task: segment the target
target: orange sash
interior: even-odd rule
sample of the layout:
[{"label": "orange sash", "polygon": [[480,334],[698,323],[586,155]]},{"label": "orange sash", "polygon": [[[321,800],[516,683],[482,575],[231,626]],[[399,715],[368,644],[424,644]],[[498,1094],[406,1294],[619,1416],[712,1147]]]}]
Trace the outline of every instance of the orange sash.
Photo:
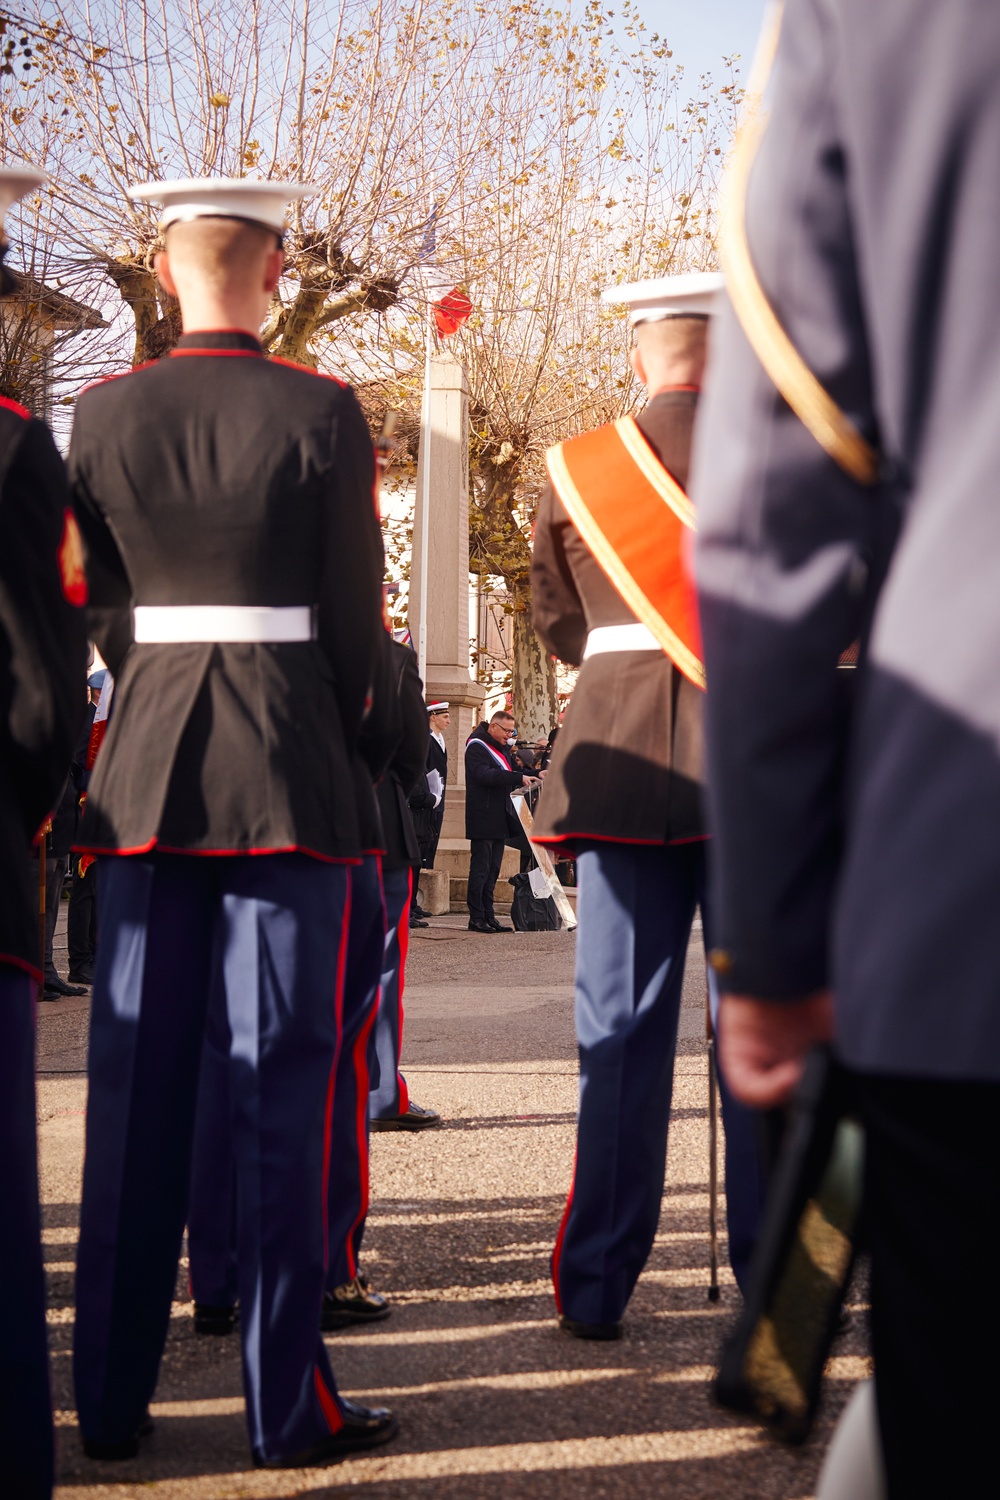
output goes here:
[{"label": "orange sash", "polygon": [[658,460],[632,417],[627,417],[549,449],[545,456],[552,485],[595,559],[637,619],[649,629],[676,667],[698,688],[706,688],[696,590],[685,559],[686,533],[695,529],[695,508],[679,484]]}]

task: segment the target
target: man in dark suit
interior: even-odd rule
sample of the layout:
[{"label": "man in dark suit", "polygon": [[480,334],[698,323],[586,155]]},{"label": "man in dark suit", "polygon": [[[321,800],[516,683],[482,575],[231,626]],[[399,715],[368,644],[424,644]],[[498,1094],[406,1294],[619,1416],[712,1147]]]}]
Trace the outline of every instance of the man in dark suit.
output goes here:
[{"label": "man in dark suit", "polygon": [[[0,1241],[0,1282],[9,1292],[0,1327],[0,1489],[20,1500],[50,1500],[53,1483],[54,1454],[46,1337],[46,1293],[40,1234],[36,1138],[34,1001],[40,981],[37,885],[32,884],[29,852],[37,832],[59,797],[83,714],[86,649],[83,606],[86,590],[79,534],[71,512],[64,468],[47,426],[19,404],[0,395],[0,838],[0,1202],[4,1216]],[[14,290],[17,281],[2,265],[7,246],[2,217],[8,206],[44,185],[45,175],[32,169],[0,169],[0,296]]]},{"label": "man in dark suit", "polygon": [[[432,793],[438,800],[433,812],[432,837],[425,848],[422,844],[423,863],[425,868],[433,868],[445,810],[445,797],[448,775],[448,761],[445,734],[450,722],[450,707],[447,701],[437,700],[428,704],[429,742],[427,752],[426,768]],[[440,780],[440,790],[432,777],[436,775]]]},{"label": "man in dark suit", "polygon": [[180,303],[184,334],[168,358],[89,389],[79,398],[70,459],[75,500],[88,547],[92,635],[115,678],[115,709],[88,791],[79,845],[101,856],[101,939],[96,967],[89,1058],[89,1101],[78,1266],[74,1369],[84,1448],[93,1457],[132,1457],[144,1433],[166,1332],[188,1199],[198,1074],[213,976],[220,974],[227,1010],[247,1421],[256,1466],[323,1465],[392,1437],[397,1425],[389,1411],[358,1407],[338,1394],[319,1326],[325,1274],[326,1117],[338,1047],[350,869],[364,852],[354,775],[355,749],[368,704],[382,623],[382,541],[373,499],[374,453],[364,417],[350,388],[312,370],[265,359],[257,334],[281,274],[284,204],[313,191],[302,185],[212,180],[146,185],[132,196],[164,203],[157,274]]},{"label": "man in dark suit", "polygon": [[[998,469],[1000,465],[1000,280],[995,165],[1000,158],[1000,29],[990,0],[900,0],[874,7],[859,0],[794,0],[785,11],[768,126],[732,220],[727,278],[737,316],[724,318],[695,468],[700,524],[698,563],[707,670],[710,791],[718,854],[717,967],[724,989],[720,1043],[733,1088],[762,1108],[782,1103],[797,1080],[806,1048],[830,1037],[851,1073],[864,1122],[877,1403],[891,1500],[982,1492],[993,1469],[1000,1307],[975,1274],[999,1211],[1000,1042],[996,926],[1000,900],[1000,630]],[[844,698],[837,658],[859,634],[864,642],[853,709]]]},{"label": "man in dark suit", "polygon": [[515,718],[507,711],[497,711],[487,724],[481,723],[467,741],[465,756],[466,780],[466,835],[471,844],[468,884],[469,930],[485,934],[508,932],[514,930],[497,921],[493,905],[495,888],[506,843],[521,844],[523,834],[510,799],[510,793],[518,787],[537,784],[538,779],[513,768],[508,750],[516,741]]},{"label": "man in dark suit", "polygon": [[[542,788],[533,837],[560,857],[577,858],[578,906],[576,1017],[580,1055],[581,1095],[574,1180],[553,1258],[553,1275],[562,1328],[580,1338],[617,1338],[627,1303],[651,1248],[659,1221],[682,981],[692,922],[699,903],[707,931],[711,916],[705,896],[706,827],[702,805],[702,719],[704,695],[693,593],[683,563],[695,516],[685,493],[692,431],[705,356],[709,315],[721,287],[719,275],[692,275],[622,287],[608,297],[629,303],[636,341],[631,361],[651,397],[641,414],[562,445],[549,455],[550,484],[541,497],[535,531],[532,570],[533,622],[547,648],[569,664],[583,664]],[[746,1275],[764,1190],[753,1119],[730,1095],[723,1081],[730,1255],[738,1281]]]}]

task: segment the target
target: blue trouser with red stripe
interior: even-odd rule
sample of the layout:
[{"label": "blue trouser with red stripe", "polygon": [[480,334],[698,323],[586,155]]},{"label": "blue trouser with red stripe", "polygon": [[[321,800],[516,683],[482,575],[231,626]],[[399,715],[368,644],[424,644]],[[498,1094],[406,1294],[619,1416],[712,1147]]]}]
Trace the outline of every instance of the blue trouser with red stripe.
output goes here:
[{"label": "blue trouser with red stripe", "polygon": [[385,897],[386,931],[381,983],[381,997],[370,1056],[371,1092],[369,1102],[369,1118],[384,1118],[406,1113],[409,1103],[406,1081],[399,1069],[404,1014],[403,1005],[409,926],[409,915],[413,889],[413,871],[409,866],[400,869],[382,872]]},{"label": "blue trouser with red stripe", "polygon": [[0,962],[0,1201],[3,1217],[0,1233],[0,1286],[6,1291],[0,1326],[0,1492],[24,1500],[48,1500],[53,1488],[53,1436],[46,1333],[46,1293],[41,1244],[36,1139],[34,983],[27,973]]},{"label": "blue trouser with red stripe", "polygon": [[358,1261],[369,1202],[368,1108],[370,1083],[369,1066],[373,1033],[380,1007],[380,984],[386,929],[386,912],[379,858],[367,855],[362,866],[352,869],[352,906],[345,990],[343,1033],[329,1135],[329,1204],[328,1211],[329,1263],[327,1289],[331,1291],[358,1275]]},{"label": "blue trouser with red stripe", "polygon": [[[664,1179],[675,1052],[686,953],[696,907],[701,903],[705,922],[705,849],[702,843],[654,847],[604,843],[587,848],[578,858],[578,917],[575,1008],[580,1070],[577,1159],[571,1191],[553,1255],[553,1275],[558,1311],[582,1323],[619,1322],[652,1246],[658,1226]],[[753,1190],[736,1191],[732,1201],[747,1220],[734,1237],[741,1246],[752,1243],[760,1210],[762,1178],[756,1177]],[[724,1122],[734,1147],[734,1166],[749,1137],[749,1153],[756,1163],[756,1122],[751,1111],[738,1110]]]},{"label": "blue trouser with red stripe", "polygon": [[348,869],[296,854],[208,857],[157,854],[104,859],[101,867],[102,933],[93,994],[89,1062],[89,1097],[78,1269],[74,1370],[81,1428],[93,1441],[118,1442],[132,1437],[153,1394],[169,1323],[176,1270],[187,1209],[198,1081],[213,974],[220,974],[228,1027],[232,1141],[238,1187],[238,1273],[247,1415],[252,1449],[265,1459],[285,1458],[313,1445],[343,1422],[336,1386],[319,1330],[325,1271],[324,1129],[338,1044],[349,896]]},{"label": "blue trouser with red stripe", "polygon": [[[343,992],[342,1029],[327,1137],[327,1290],[333,1290],[356,1276],[369,1196],[367,1108],[369,1088],[368,1061],[371,1033],[377,1014],[385,934],[385,911],[378,856],[369,855],[350,871],[351,901]],[[237,1301],[235,1182],[228,1075],[229,1039],[224,1004],[214,1003],[222,987],[214,986],[200,1079],[188,1219],[188,1241],[191,1287],[194,1301],[216,1307],[233,1307]]]}]

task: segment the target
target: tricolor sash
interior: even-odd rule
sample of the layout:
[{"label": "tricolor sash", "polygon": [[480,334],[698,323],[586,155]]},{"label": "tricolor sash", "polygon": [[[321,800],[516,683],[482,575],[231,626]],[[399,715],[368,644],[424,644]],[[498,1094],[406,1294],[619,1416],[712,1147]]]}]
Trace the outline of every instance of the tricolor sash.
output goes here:
[{"label": "tricolor sash", "polygon": [[467,744],[480,744],[502,769],[509,773],[512,769],[509,761],[501,752],[483,739],[472,737]]},{"label": "tricolor sash", "polygon": [[696,686],[704,690],[705,680],[696,590],[688,566],[686,550],[695,527],[695,508],[679,483],[659,461],[632,417],[627,417],[548,449],[546,459],[551,482],[567,513],[603,571],[639,621],[646,625],[675,666]]}]

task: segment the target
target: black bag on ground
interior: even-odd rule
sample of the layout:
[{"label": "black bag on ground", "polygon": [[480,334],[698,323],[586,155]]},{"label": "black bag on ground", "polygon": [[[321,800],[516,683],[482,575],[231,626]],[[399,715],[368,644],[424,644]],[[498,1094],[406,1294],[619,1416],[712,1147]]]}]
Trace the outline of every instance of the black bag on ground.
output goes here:
[{"label": "black bag on ground", "polygon": [[533,895],[530,884],[530,872],[523,872],[510,877],[510,883],[513,887],[511,917],[514,928],[519,931],[543,931],[558,930],[561,926],[561,920],[552,897],[538,898]]}]

